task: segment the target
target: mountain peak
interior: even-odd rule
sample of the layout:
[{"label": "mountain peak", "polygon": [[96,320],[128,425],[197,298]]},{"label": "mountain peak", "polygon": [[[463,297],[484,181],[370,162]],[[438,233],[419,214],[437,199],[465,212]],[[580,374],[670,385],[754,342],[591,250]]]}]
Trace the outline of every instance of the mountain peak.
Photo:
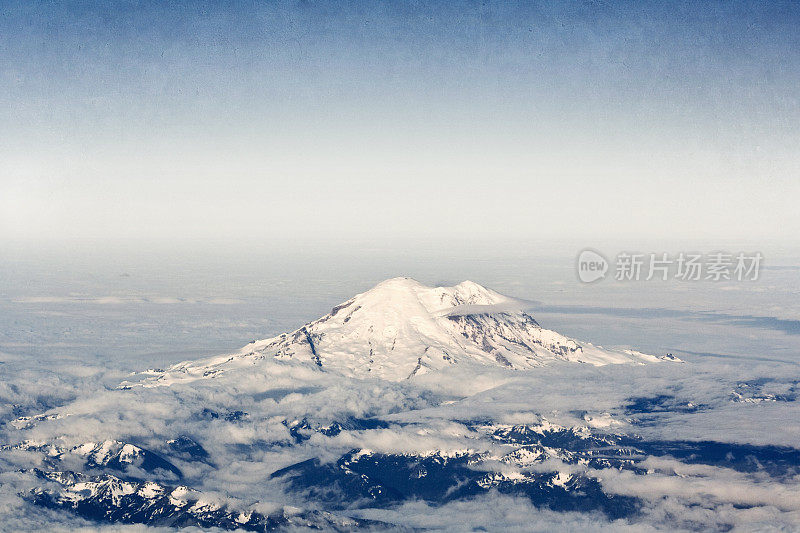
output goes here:
[{"label": "mountain peak", "polygon": [[481,365],[499,366],[514,369],[527,369],[558,361],[581,362],[595,365],[655,361],[660,358],[626,350],[609,350],[576,341],[541,327],[525,310],[527,302],[505,296],[472,281],[465,281],[453,286],[427,286],[407,276],[388,279],[334,307],[330,313],[290,333],[249,344],[238,353],[197,362],[181,363],[147,381],[150,386],[215,376],[239,367],[246,367],[266,358],[311,364],[319,369],[357,377],[376,377],[393,380],[401,380],[453,365],[474,365],[479,372]]},{"label": "mountain peak", "polygon": [[370,292],[375,290],[390,289],[413,289],[424,285],[412,277],[394,277],[382,281],[377,284],[371,289],[365,292]]}]

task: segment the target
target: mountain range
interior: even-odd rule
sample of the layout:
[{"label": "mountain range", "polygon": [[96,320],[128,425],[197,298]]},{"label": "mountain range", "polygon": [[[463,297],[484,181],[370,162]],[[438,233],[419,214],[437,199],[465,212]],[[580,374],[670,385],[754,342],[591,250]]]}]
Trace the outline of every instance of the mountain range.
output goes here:
[{"label": "mountain range", "polygon": [[[531,305],[468,281],[450,287],[426,286],[410,278],[392,278],[334,307],[328,314],[288,333],[253,342],[231,353],[137,373],[101,391],[78,396],[55,407],[4,421],[0,446],[0,495],[35,517],[40,510],[76,527],[116,523],[254,531],[297,530],[467,530],[492,527],[483,518],[501,504],[510,513],[525,501],[521,529],[536,513],[547,513],[547,529],[582,529],[595,525],[647,527],[668,522],[670,529],[731,529],[733,504],[768,509],[774,496],[758,489],[768,482],[785,508],[800,507],[791,488],[800,470],[800,449],[791,446],[680,437],[678,428],[698,426],[705,432],[747,409],[794,409],[796,383],[716,380],[710,386],[696,368],[669,355],[648,355],[634,350],[607,348],[572,339],[541,326],[527,311]],[[709,512],[698,517],[698,505]]]}]

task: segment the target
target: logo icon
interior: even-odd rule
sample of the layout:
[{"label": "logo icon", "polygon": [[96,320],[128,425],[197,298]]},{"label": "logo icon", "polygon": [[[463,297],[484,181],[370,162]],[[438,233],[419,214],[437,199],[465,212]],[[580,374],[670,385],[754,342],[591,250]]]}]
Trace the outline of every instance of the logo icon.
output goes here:
[{"label": "logo icon", "polygon": [[587,283],[591,283],[604,278],[609,268],[609,262],[599,253],[590,249],[585,249],[578,254],[577,263],[577,274],[581,282]]}]

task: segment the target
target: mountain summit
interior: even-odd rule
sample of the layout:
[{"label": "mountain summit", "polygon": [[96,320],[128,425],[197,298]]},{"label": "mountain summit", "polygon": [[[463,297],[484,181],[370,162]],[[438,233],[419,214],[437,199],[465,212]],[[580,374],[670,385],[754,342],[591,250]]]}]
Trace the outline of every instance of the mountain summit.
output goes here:
[{"label": "mountain summit", "polygon": [[194,362],[181,363],[144,381],[146,386],[213,377],[232,369],[253,364],[267,357],[309,363],[324,371],[332,371],[354,377],[376,377],[392,380],[403,380],[437,369],[460,364],[494,365],[515,369],[528,369],[556,361],[568,361],[596,365],[656,361],[660,358],[628,350],[610,350],[577,341],[543,328],[525,311],[525,302],[502,295],[469,280],[450,287],[428,287],[410,278],[394,278],[385,281],[333,308],[329,314],[292,332],[249,344],[238,353]]}]

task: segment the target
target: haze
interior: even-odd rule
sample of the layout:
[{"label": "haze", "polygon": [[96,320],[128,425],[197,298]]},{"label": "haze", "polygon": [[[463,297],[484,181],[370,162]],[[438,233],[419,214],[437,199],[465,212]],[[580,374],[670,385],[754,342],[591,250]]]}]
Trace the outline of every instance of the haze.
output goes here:
[{"label": "haze", "polygon": [[205,3],[118,2],[59,5],[22,1],[4,3],[0,18],[0,240],[31,243],[128,240],[329,241],[433,238],[442,240],[621,237],[795,240],[800,228],[800,153],[800,55],[798,49],[799,4],[724,2],[619,5],[596,3],[483,3],[478,6],[384,2],[342,4],[339,9],[311,4],[243,2],[231,7]]}]

